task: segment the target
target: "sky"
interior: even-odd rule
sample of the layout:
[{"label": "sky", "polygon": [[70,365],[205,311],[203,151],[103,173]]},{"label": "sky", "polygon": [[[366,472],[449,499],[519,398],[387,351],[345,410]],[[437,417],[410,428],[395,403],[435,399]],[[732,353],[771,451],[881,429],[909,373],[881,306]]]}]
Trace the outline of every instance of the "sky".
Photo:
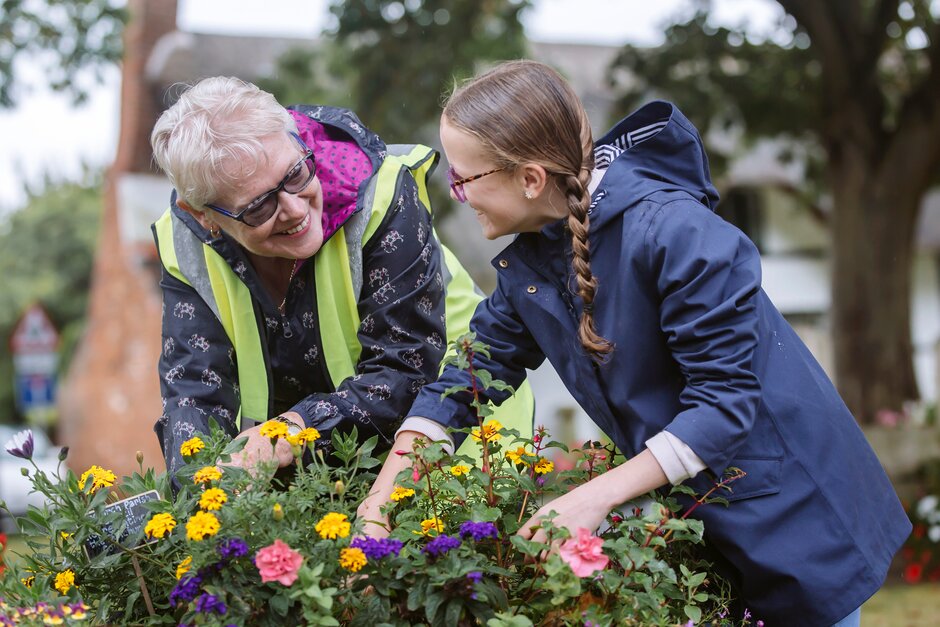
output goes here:
[{"label": "sky", "polygon": [[[42,74],[38,67],[22,63],[28,92],[13,111],[0,111],[0,216],[22,206],[25,201],[25,184],[38,189],[47,173],[55,180],[80,178],[83,166],[98,167],[107,165],[115,154],[118,129],[119,71],[115,67],[105,72],[105,83],[94,87],[87,103],[79,107],[73,106],[67,97],[52,93],[44,87]],[[690,0],[536,0],[523,19],[527,35],[534,40],[619,44],[654,45],[661,41],[661,27],[673,17],[689,10]],[[316,36],[328,23],[327,0],[179,0],[178,23],[182,30],[236,34],[282,35],[295,37]],[[715,0],[716,22],[737,24],[745,21],[757,31],[768,31],[779,15],[778,4],[769,0]]]}]

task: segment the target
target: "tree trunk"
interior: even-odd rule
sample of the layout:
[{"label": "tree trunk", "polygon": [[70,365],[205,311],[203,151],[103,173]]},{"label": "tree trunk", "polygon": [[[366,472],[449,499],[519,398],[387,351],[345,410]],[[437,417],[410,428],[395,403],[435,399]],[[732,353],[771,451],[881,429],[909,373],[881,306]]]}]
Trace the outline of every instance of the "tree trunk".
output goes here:
[{"label": "tree trunk", "polygon": [[829,152],[834,204],[832,227],[833,240],[832,298],[833,332],[837,388],[858,422],[870,424],[881,409],[901,410],[903,402],[919,398],[914,372],[910,320],[914,227],[923,190],[919,184],[895,178],[904,169],[903,164],[882,162],[881,166],[866,162],[860,150],[846,142]]}]

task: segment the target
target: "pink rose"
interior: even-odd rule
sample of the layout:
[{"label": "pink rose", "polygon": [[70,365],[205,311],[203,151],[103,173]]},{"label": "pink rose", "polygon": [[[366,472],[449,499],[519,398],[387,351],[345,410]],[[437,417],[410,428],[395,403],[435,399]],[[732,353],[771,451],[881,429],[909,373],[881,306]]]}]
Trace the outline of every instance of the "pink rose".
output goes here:
[{"label": "pink rose", "polygon": [[577,529],[577,537],[566,540],[559,548],[559,553],[561,557],[578,577],[586,577],[599,570],[604,570],[610,559],[602,553],[603,540],[591,534],[588,529],[581,527]]},{"label": "pink rose", "polygon": [[296,580],[303,561],[303,557],[300,553],[293,550],[286,544],[277,538],[273,544],[258,550],[255,557],[255,563],[259,571],[263,583],[277,581],[285,586],[291,586]]}]

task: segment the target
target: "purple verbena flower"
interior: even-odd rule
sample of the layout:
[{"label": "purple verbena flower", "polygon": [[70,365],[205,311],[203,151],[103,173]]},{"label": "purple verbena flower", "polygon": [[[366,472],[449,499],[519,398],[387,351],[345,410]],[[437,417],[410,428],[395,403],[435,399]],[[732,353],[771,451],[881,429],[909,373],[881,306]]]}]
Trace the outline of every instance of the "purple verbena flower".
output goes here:
[{"label": "purple verbena flower", "polygon": [[463,538],[471,537],[476,541],[480,541],[484,539],[498,537],[498,531],[496,525],[490,522],[482,522],[466,521],[461,525],[459,534]]},{"label": "purple verbena flower", "polygon": [[188,576],[184,575],[171,592],[169,599],[171,604],[175,606],[181,603],[187,603],[193,600],[199,594],[202,577],[199,575]]},{"label": "purple verbena flower", "polygon": [[247,544],[241,539],[236,537],[222,541],[217,547],[217,551],[221,558],[226,561],[242,557],[248,554],[249,548]]},{"label": "purple verbena flower", "polygon": [[196,601],[195,606],[196,612],[205,614],[216,613],[223,615],[227,612],[227,606],[217,596],[207,593],[203,593]]},{"label": "purple verbena flower", "polygon": [[389,555],[398,556],[403,546],[402,542],[398,540],[390,538],[377,539],[371,538],[358,537],[353,539],[350,546],[362,550],[366,557],[371,561],[379,560]]},{"label": "purple verbena flower", "polygon": [[461,542],[459,538],[442,534],[436,537],[427,544],[422,550],[427,554],[436,557],[446,554],[447,552],[460,546]]},{"label": "purple verbena flower", "polygon": [[17,433],[9,440],[5,446],[5,450],[10,454],[21,459],[29,460],[32,458],[34,450],[34,438],[31,430],[24,430]]},{"label": "purple verbena flower", "polygon": [[477,583],[481,581],[483,577],[482,573],[478,571],[472,571],[465,576],[469,581],[473,583]]}]

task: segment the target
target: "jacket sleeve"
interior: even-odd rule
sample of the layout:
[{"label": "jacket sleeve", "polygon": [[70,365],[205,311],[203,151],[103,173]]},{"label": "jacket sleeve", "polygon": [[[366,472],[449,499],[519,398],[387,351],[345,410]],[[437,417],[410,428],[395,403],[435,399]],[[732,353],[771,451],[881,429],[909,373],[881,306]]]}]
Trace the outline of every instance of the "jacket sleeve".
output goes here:
[{"label": "jacket sleeve", "polygon": [[680,396],[681,410],[665,429],[690,447],[713,472],[720,475],[747,438],[754,422],[760,400],[761,386],[752,364],[758,339],[756,299],[761,283],[760,259],[755,246],[743,233],[697,202],[682,200],[664,204],[653,218],[646,238],[649,266],[660,300],[660,324],[668,346],[686,382]]},{"label": "jacket sleeve", "polygon": [[358,305],[361,322],[357,335],[362,348],[355,376],[344,380],[334,393],[312,394],[291,408],[302,416],[307,424],[316,428],[327,441],[333,428],[346,433],[356,426],[361,439],[377,434],[388,446],[420,388],[436,377],[445,348],[446,337],[443,268],[440,247],[432,231],[430,214],[420,202],[414,179],[405,175],[400,185],[397,203],[389,209],[382,224],[363,249],[363,283]]},{"label": "jacket sleeve", "polygon": [[[470,331],[476,333],[476,339],[490,347],[490,358],[477,353],[474,358],[474,367],[486,370],[495,379],[499,379],[516,389],[526,378],[526,369],[536,369],[544,361],[545,356],[512,305],[507,295],[505,283],[500,276],[494,293],[479,303],[470,323]],[[471,392],[459,392],[442,398],[442,394],[446,389],[460,385],[469,388],[471,382],[469,373],[452,366],[447,366],[437,381],[422,389],[407,415],[428,418],[448,428],[458,429],[477,426],[477,418],[470,404],[473,400]],[[491,401],[498,405],[509,397],[509,393],[490,389],[481,394],[482,399]],[[453,433],[456,448],[466,439],[466,433]]]},{"label": "jacket sleeve", "polygon": [[164,267],[161,283],[163,298],[162,349],[158,365],[163,406],[163,414],[154,427],[162,448],[168,469],[171,473],[184,464],[179,452],[180,445],[194,435],[209,432],[209,416],[213,417],[225,431],[234,437],[239,432],[234,421],[240,405],[234,351],[224,330],[212,311],[192,288],[169,274]]}]

